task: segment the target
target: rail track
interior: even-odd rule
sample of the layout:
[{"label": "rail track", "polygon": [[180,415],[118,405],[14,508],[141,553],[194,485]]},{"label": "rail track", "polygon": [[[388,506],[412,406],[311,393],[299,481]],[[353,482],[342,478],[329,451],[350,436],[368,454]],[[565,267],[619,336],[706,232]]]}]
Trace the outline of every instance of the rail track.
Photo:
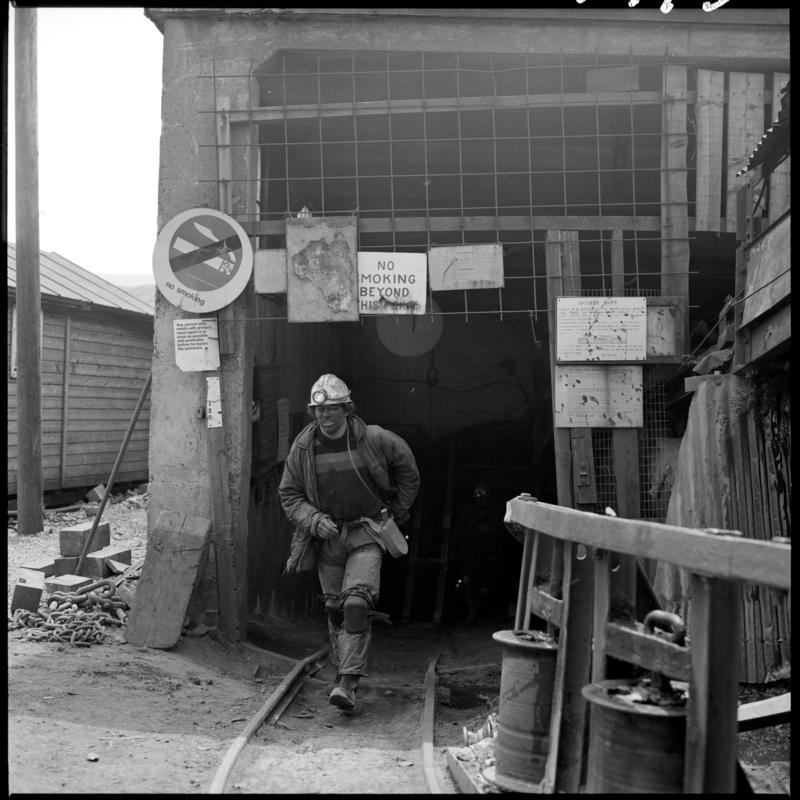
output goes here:
[{"label": "rail track", "polygon": [[380,782],[373,789],[383,792],[442,794],[456,792],[446,774],[443,760],[439,764],[434,747],[436,696],[436,669],[441,651],[438,647],[429,659],[423,676],[418,663],[388,670],[378,663],[373,676],[363,679],[355,712],[343,712],[327,704],[327,694],[332,683],[316,675],[325,668],[329,676],[332,669],[327,663],[325,648],[297,661],[227,749],[207,790],[211,794],[241,793],[318,792],[345,793],[367,791],[370,780]]}]

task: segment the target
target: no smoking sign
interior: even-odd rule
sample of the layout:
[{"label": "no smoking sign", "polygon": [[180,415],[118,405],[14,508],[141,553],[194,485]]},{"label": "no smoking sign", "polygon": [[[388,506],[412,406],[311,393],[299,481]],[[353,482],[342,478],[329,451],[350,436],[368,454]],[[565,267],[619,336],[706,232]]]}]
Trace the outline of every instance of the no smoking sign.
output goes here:
[{"label": "no smoking sign", "polygon": [[250,279],[253,267],[253,251],[248,237],[241,225],[228,215],[211,208],[196,208],[179,213],[168,222],[158,235],[153,256],[154,276],[158,287],[168,301],[184,310],[197,313],[217,310],[229,304],[241,294]]}]

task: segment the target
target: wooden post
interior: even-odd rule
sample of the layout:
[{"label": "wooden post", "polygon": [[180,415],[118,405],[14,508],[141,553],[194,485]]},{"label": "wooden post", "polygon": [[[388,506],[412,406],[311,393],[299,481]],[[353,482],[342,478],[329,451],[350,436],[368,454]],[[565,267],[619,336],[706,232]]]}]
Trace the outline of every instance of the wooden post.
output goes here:
[{"label": "wooden post", "polygon": [[449,450],[445,501],[442,528],[441,553],[441,561],[437,587],[436,602],[432,623],[437,626],[441,622],[448,577],[449,545],[449,540],[451,528],[455,455],[455,447],[452,441]]},{"label": "wooden post", "polygon": [[16,245],[17,365],[17,433],[18,437],[17,488],[18,530],[20,534],[37,534],[43,527],[42,426],[41,393],[41,338],[39,268],[39,236],[37,78],[37,8],[15,7],[15,63],[16,111],[15,134],[16,158]]},{"label": "wooden post", "polygon": [[245,638],[239,616],[240,606],[234,559],[234,548],[231,540],[232,520],[229,492],[229,476],[225,445],[218,374],[207,376],[207,437],[212,527],[212,538],[217,574],[221,630],[230,640],[235,642]]},{"label": "wooden post", "polygon": [[687,707],[687,726],[685,756],[684,793],[734,793],[736,786],[738,677],[738,650],[740,639],[741,617],[739,601],[740,588],[737,582],[691,574],[690,593],[692,600],[690,625],[691,691]]}]

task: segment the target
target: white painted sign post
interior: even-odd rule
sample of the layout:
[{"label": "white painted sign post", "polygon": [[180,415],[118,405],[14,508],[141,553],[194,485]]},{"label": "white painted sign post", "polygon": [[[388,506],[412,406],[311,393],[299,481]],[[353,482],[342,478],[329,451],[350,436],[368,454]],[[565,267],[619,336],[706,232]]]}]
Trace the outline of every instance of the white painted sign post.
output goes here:
[{"label": "white painted sign post", "polygon": [[425,313],[427,278],[427,254],[359,251],[358,256],[358,314],[420,315]]}]

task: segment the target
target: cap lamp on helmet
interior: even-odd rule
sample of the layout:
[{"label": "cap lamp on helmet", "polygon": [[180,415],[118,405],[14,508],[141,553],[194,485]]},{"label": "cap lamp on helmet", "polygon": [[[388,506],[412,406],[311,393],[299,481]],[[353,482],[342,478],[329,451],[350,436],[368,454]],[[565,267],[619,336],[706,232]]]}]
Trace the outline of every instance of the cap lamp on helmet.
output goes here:
[{"label": "cap lamp on helmet", "polygon": [[332,374],[324,374],[315,382],[311,389],[309,407],[344,404],[350,401],[350,391],[346,384],[336,376]]}]

